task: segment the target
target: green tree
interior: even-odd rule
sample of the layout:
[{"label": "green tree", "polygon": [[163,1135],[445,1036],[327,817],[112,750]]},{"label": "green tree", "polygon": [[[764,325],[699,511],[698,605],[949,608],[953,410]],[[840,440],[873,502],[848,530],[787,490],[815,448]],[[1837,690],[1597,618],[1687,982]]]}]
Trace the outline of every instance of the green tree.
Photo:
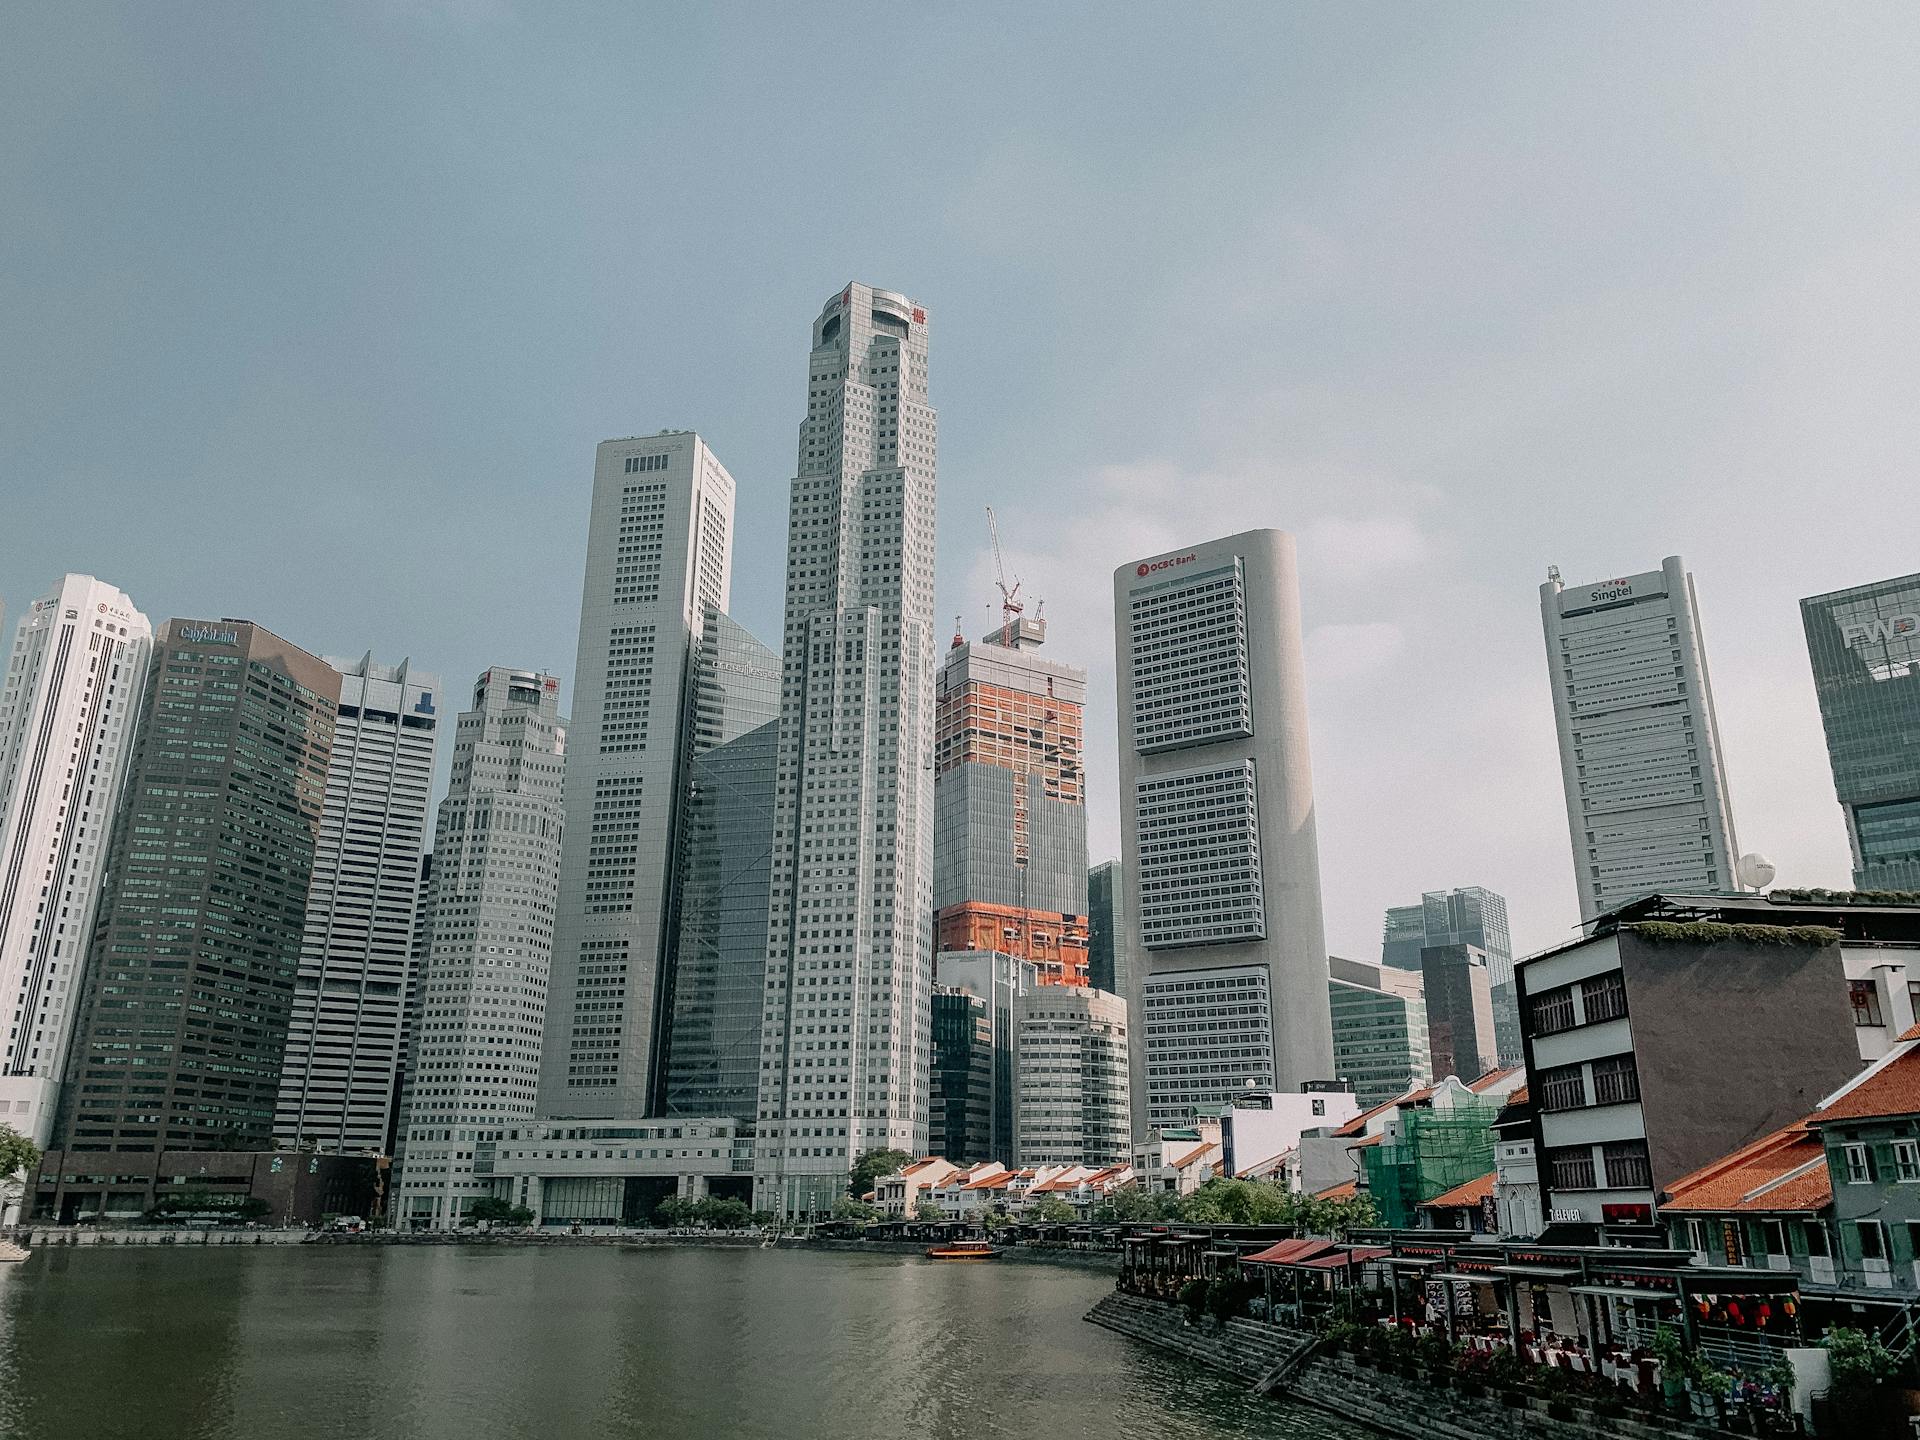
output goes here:
[{"label": "green tree", "polygon": [[30,1140],[7,1124],[0,1124],[0,1213],[4,1213],[8,1207],[23,1195],[40,1160],[40,1152]]},{"label": "green tree", "polygon": [[658,1223],[671,1227],[690,1226],[696,1218],[696,1202],[674,1194],[659,1201],[654,1210],[654,1218]]},{"label": "green tree", "polygon": [[879,1219],[882,1213],[878,1207],[868,1202],[846,1195],[835,1200],[832,1210],[833,1219],[869,1222]]},{"label": "green tree", "polygon": [[743,1229],[751,1222],[752,1212],[748,1205],[736,1199],[707,1196],[693,1203],[693,1216],[696,1222],[717,1229]]},{"label": "green tree", "polygon": [[948,1218],[945,1210],[929,1199],[923,1199],[917,1203],[915,1211],[915,1219],[922,1221],[940,1221]]},{"label": "green tree", "polygon": [[879,1177],[898,1173],[914,1159],[907,1151],[881,1148],[865,1152],[856,1159],[850,1174],[848,1194],[856,1198],[861,1198],[871,1191]]},{"label": "green tree", "polygon": [[524,1226],[532,1223],[533,1214],[530,1209],[515,1204],[507,1199],[494,1196],[481,1196],[472,1201],[465,1215],[465,1222],[491,1226],[495,1224],[505,1224],[511,1226]]},{"label": "green tree", "polygon": [[1056,1224],[1075,1223],[1078,1219],[1078,1215],[1071,1205],[1054,1195],[1044,1195],[1027,1210],[1026,1218],[1039,1223]]}]

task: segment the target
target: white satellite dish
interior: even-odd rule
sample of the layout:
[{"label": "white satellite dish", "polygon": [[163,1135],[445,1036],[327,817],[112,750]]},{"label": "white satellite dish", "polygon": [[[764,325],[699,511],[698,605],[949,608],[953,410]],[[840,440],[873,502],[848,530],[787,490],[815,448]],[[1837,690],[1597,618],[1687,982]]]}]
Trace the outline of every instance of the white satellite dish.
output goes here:
[{"label": "white satellite dish", "polygon": [[1776,867],[1764,856],[1757,852],[1749,852],[1739,858],[1736,865],[1736,878],[1742,888],[1757,891],[1769,885],[1776,875]]}]

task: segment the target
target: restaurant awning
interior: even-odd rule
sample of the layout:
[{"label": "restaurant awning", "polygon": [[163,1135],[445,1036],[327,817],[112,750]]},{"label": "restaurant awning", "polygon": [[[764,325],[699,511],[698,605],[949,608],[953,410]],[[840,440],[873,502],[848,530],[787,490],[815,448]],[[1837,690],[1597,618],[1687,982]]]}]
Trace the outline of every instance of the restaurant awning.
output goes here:
[{"label": "restaurant awning", "polygon": [[1390,1250],[1384,1248],[1361,1248],[1339,1251],[1309,1259],[1292,1262],[1293,1268],[1320,1270],[1344,1269],[1348,1266],[1370,1263],[1390,1254]]},{"label": "restaurant awning", "polygon": [[1677,1302],[1680,1297],[1670,1292],[1664,1292],[1624,1286],[1594,1285],[1575,1285],[1569,1287],[1571,1293],[1602,1296],[1632,1300],[1665,1301]]},{"label": "restaurant awning", "polygon": [[1493,1284],[1511,1278],[1502,1274],[1489,1272],[1438,1271],[1428,1278],[1441,1280],[1487,1284]]},{"label": "restaurant awning", "polygon": [[1582,1272],[1576,1267],[1562,1267],[1546,1265],[1531,1265],[1517,1264],[1495,1267],[1497,1272],[1511,1277],[1538,1280],[1559,1281],[1578,1278]]},{"label": "restaurant awning", "polygon": [[1439,1266],[1443,1262],[1437,1257],[1425,1257],[1393,1255],[1386,1262],[1396,1268],[1422,1269]]},{"label": "restaurant awning", "polygon": [[1241,1257],[1243,1263],[1284,1264],[1296,1261],[1306,1256],[1324,1253],[1328,1250],[1334,1248],[1331,1242],[1317,1239],[1293,1239],[1283,1241],[1257,1253]]}]

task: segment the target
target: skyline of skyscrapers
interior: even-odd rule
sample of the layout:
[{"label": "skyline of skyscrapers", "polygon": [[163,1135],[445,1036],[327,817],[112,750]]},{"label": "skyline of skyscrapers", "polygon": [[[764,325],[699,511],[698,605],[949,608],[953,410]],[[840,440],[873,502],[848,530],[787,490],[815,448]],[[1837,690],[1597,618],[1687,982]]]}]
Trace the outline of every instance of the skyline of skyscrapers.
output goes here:
[{"label": "skyline of skyscrapers", "polygon": [[1434,946],[1469,945],[1484,954],[1494,1026],[1491,1042],[1502,1064],[1520,1063],[1520,1032],[1513,982],[1514,961],[1506,899],[1486,887],[1470,886],[1424,893],[1419,905],[1391,907],[1385,913],[1382,948],[1382,966],[1419,973],[1425,969],[1425,950]]},{"label": "skyline of skyscrapers", "polygon": [[930,1051],[934,513],[937,439],[935,413],[928,400],[927,312],[905,296],[854,282],[828,301],[813,324],[805,409],[790,500],[782,691],[760,1094],[756,1122],[756,1207],[785,1214],[830,1209],[856,1155],[872,1149],[926,1150]]},{"label": "skyline of skyscrapers", "polygon": [[1733,889],[1737,847],[1693,579],[1679,556],[1668,556],[1657,570],[1568,587],[1553,569],[1539,593],[1581,919],[1586,920],[1655,890],[1712,894]]},{"label": "skyline of skyscrapers", "polygon": [[270,1143],[326,789],[341,677],[323,661],[251,621],[173,619],[156,636],[91,942],[89,964],[55,1132],[68,1152],[263,1149]]},{"label": "skyline of skyscrapers", "polygon": [[1843,811],[1857,889],[1920,890],[1920,573],[1802,599],[1801,610],[1836,794]]},{"label": "skyline of skyscrapers", "polygon": [[409,960],[414,938],[438,733],[440,679],[403,661],[397,666],[375,665],[370,652],[357,661],[328,659],[341,678],[323,812],[307,901],[305,929],[283,1063],[274,1133],[278,1143],[339,1153],[382,1150],[386,1144],[398,1073]]},{"label": "skyline of skyscrapers", "polygon": [[69,573],[25,612],[11,646],[0,652],[0,952],[0,1119],[43,1147],[51,1138],[113,822],[137,725],[152,642],[151,624],[124,593],[89,576]]},{"label": "skyline of skyscrapers", "polygon": [[665,1086],[662,1024],[672,873],[683,842],[687,685],[705,610],[728,608],[735,482],[697,432],[682,430],[602,442],[597,448],[582,593],[566,779],[566,825],[574,841],[563,853],[550,1002],[554,1014],[540,1080],[542,1113],[587,1118],[637,1118],[659,1112]]},{"label": "skyline of skyscrapers", "polygon": [[1293,536],[1258,529],[1146,557],[1114,571],[1123,869],[1128,891],[1127,965],[1146,969],[1137,1026],[1146,1051],[1147,1123],[1154,1127],[1187,1124],[1196,1106],[1221,1104],[1247,1087],[1291,1091],[1333,1075],[1333,1053],[1308,737],[1298,579]]},{"label": "skyline of skyscrapers", "polygon": [[501,1129],[534,1121],[539,1094],[564,829],[563,773],[569,736],[558,708],[559,680],[542,672],[491,667],[475,682],[471,708],[457,716],[450,787],[437,812],[429,943],[418,981],[420,993],[392,1211],[403,1226],[440,1228],[455,1223],[473,1199],[493,1191],[479,1145],[498,1141]]}]

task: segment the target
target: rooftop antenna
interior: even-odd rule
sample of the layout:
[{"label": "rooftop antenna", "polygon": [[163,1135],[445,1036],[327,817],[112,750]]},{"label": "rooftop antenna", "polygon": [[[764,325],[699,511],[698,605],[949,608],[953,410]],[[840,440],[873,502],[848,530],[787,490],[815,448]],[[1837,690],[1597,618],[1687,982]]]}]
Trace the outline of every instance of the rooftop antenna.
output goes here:
[{"label": "rooftop antenna", "polygon": [[1009,588],[1003,558],[995,513],[992,507],[988,505],[986,512],[989,525],[993,557],[996,568],[996,582],[1001,595],[1002,625],[1000,635],[1001,647],[1011,647],[1014,621],[1024,610],[1024,604],[1018,599],[1020,582],[1017,576]]}]

